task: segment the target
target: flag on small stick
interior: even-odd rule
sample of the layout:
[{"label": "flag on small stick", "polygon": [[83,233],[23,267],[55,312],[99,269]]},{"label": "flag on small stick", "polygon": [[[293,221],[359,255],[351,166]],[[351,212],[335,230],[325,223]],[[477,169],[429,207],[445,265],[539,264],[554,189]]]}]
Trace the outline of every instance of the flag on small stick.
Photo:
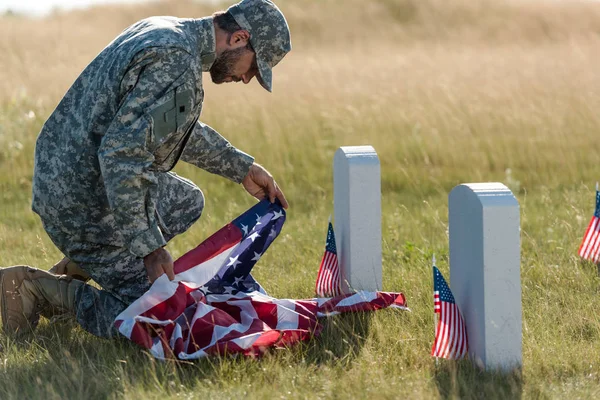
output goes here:
[{"label": "flag on small stick", "polygon": [[468,341],[466,327],[465,323],[453,296],[443,276],[435,265],[435,258],[434,260],[433,270],[434,280],[434,313],[438,314],[438,320],[436,330],[434,343],[432,349],[431,355],[438,358],[455,359],[463,358],[467,354],[468,348]]},{"label": "flag on small stick", "polygon": [[597,264],[600,257],[600,192],[598,189],[598,182],[596,185],[596,203],[594,215],[592,217],[585,233],[579,249],[579,256],[585,260],[590,260]]},{"label": "flag on small stick", "polygon": [[325,251],[320,266],[316,282],[315,293],[320,297],[334,297],[342,294],[341,287],[341,273],[339,265],[333,227],[330,218],[328,227],[328,231]]}]

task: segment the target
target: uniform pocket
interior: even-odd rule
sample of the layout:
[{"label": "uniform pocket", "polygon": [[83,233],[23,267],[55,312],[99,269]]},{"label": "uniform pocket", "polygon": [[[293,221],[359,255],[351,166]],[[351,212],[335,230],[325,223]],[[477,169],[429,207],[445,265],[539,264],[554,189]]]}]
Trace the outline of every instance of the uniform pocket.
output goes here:
[{"label": "uniform pocket", "polygon": [[183,131],[186,124],[190,119],[191,114],[193,110],[194,100],[193,91],[189,89],[176,88],[165,95],[159,105],[149,110],[149,114],[153,122],[153,140],[152,147],[156,148],[167,141],[171,135],[179,131]]}]

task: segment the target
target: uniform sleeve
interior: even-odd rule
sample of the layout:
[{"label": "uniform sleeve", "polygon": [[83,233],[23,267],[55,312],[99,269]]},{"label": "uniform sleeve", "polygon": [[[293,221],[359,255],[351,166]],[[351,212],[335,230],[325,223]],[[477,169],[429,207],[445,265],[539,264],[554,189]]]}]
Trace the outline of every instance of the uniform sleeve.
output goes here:
[{"label": "uniform sleeve", "polygon": [[190,64],[187,53],[177,50],[159,50],[154,49],[150,55],[144,55],[130,66],[122,81],[122,95],[121,104],[101,141],[98,152],[98,157],[109,203],[115,219],[131,253],[139,257],[143,257],[166,244],[156,217],[155,199],[157,180],[154,172],[150,170],[154,157],[151,151],[153,138],[151,117],[145,112],[150,108],[167,92],[175,79],[182,75]]},{"label": "uniform sleeve", "polygon": [[181,159],[207,171],[225,177],[237,183],[241,182],[247,174],[254,161],[253,157],[239,150],[230,144],[227,140],[211,127],[198,121],[195,126],[191,136],[187,143]]}]

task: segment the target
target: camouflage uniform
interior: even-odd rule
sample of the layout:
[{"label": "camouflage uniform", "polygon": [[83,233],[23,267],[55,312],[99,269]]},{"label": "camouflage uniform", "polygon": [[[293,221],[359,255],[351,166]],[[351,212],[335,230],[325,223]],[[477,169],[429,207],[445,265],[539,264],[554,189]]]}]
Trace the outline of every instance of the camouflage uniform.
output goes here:
[{"label": "camouflage uniform", "polygon": [[[167,244],[172,237],[185,231],[200,217],[204,204],[203,193],[193,183],[170,172],[180,158],[210,172],[218,174],[238,183],[245,177],[253,161],[252,157],[235,148],[212,128],[198,121],[203,103],[202,72],[209,70],[215,59],[215,32],[212,18],[184,19],[169,17],[153,17],[134,24],[107,46],[80,75],[43,127],[36,144],[32,208],[40,216],[45,229],[58,248],[92,277],[104,290],[83,284],[76,294],[78,322],[87,330],[99,336],[109,337],[116,334],[112,322],[121,311],[150,287],[142,257]],[[245,18],[241,26],[251,32],[251,43],[256,52],[262,86],[271,91],[271,69],[289,50],[289,32],[283,15],[268,0],[246,0],[230,8],[239,11],[235,19]],[[274,28],[259,30],[257,25],[243,25],[249,21]],[[273,41],[279,42],[279,48],[273,47]]]}]

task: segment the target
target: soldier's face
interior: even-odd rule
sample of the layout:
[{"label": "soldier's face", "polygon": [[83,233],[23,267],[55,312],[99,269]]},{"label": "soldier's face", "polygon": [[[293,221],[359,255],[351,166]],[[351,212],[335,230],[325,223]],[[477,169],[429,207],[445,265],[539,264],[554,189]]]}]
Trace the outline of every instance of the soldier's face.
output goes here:
[{"label": "soldier's face", "polygon": [[240,82],[249,83],[258,72],[255,53],[246,47],[242,47],[230,50],[225,50],[218,56],[210,70],[211,78],[213,82],[218,84],[230,82]]}]

